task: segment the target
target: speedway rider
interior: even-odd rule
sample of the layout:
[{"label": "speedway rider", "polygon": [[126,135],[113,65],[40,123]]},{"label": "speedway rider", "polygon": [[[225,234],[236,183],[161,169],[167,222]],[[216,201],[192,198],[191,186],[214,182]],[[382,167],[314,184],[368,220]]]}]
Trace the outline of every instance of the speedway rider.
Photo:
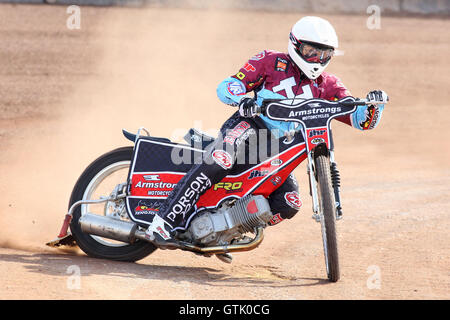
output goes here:
[{"label": "speedway rider", "polygon": [[[224,178],[231,170],[238,154],[237,144],[249,139],[250,134],[256,134],[261,129],[268,129],[280,139],[291,136],[302,128],[294,122],[274,121],[258,113],[258,106],[266,98],[298,98],[302,99],[319,98],[335,101],[351,94],[337,77],[324,72],[338,46],[338,40],[335,30],[329,22],[319,17],[308,16],[299,20],[293,27],[289,36],[288,53],[265,50],[250,58],[246,64],[234,75],[222,81],[217,88],[218,98],[226,104],[240,108],[222,126],[219,136],[206,152],[206,158],[203,163],[194,165],[180,181],[164,203],[146,231],[148,238],[160,247],[170,247],[175,231],[185,231],[195,213],[195,204],[200,196],[210,187]],[[273,217],[269,225],[277,224],[283,220],[292,218],[301,207],[295,176],[291,174],[268,198]],[[366,106],[359,106],[354,113],[336,119],[360,130],[374,129],[378,124],[385,104],[373,104]],[[388,98],[385,92],[377,90],[368,93],[367,97],[368,101],[387,102]],[[201,188],[191,188],[191,184],[197,181],[206,181]],[[294,202],[291,195],[288,202],[285,196],[287,192],[294,196]],[[246,96],[253,90],[255,97]]]}]

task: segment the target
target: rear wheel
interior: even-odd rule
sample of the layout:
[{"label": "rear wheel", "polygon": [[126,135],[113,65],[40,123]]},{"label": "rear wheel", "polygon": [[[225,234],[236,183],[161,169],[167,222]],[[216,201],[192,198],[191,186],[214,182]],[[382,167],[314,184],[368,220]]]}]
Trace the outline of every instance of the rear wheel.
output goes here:
[{"label": "rear wheel", "polygon": [[[109,201],[105,203],[97,204],[83,204],[77,207],[74,211],[70,227],[74,238],[81,249],[87,254],[93,257],[121,261],[126,261],[133,262],[142,259],[150,254],[157,249],[153,244],[143,241],[138,240],[132,244],[121,242],[92,235],[83,232],[79,224],[79,220],[82,214],[90,213],[107,216],[112,219],[129,220],[126,210],[124,199],[116,201]],[[89,165],[82,174],[76,183],[71,196],[69,206],[80,200],[93,200],[102,197],[108,197],[117,185],[126,182],[133,151],[133,147],[122,147],[109,152],[101,156]]]},{"label": "rear wheel", "polygon": [[322,232],[326,268],[328,277],[330,281],[334,282],[338,281],[340,277],[337,240],[336,231],[336,209],[334,191],[331,180],[330,161],[328,156],[324,155],[318,155],[315,160],[315,164],[319,198],[319,213]]}]

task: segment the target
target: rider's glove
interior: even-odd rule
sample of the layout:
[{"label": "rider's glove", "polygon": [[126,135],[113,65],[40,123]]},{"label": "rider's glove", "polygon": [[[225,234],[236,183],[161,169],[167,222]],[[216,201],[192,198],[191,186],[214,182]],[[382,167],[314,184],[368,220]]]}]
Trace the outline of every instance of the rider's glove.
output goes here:
[{"label": "rider's glove", "polygon": [[254,98],[245,97],[240,100],[239,105],[239,112],[242,117],[251,118],[256,117],[259,113],[259,107],[255,102]]},{"label": "rider's glove", "polygon": [[383,104],[383,105],[389,101],[389,97],[388,97],[387,93],[381,90],[373,90],[368,93],[366,98],[370,105],[370,102],[378,102],[378,104]]},{"label": "rider's glove", "polygon": [[367,130],[374,129],[378,124],[381,118],[382,113],[384,109],[384,104],[389,101],[389,97],[384,91],[380,90],[375,90],[368,93],[366,99],[369,105],[363,106],[358,106],[357,110],[352,114],[352,120],[353,126],[361,130]]}]

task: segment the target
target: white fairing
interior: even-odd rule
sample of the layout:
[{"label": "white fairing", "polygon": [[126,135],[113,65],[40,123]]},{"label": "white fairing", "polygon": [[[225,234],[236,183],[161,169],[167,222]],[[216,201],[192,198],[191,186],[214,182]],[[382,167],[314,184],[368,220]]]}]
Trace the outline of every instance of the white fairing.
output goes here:
[{"label": "white fairing", "polygon": [[[338,39],[335,31],[332,25],[327,20],[317,17],[308,16],[299,20],[293,27],[291,31],[294,37],[300,41],[304,41],[316,43],[336,48],[338,48]],[[295,51],[294,46],[291,40],[289,40],[288,49],[289,54],[292,59],[305,74],[310,79],[317,79],[328,65],[330,61],[323,65],[319,63],[311,63],[306,61]]]}]

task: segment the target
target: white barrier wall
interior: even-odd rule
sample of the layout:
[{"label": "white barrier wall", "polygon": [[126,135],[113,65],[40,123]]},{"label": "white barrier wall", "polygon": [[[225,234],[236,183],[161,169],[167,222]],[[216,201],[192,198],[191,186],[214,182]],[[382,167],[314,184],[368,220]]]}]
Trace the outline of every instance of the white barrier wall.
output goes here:
[{"label": "white barrier wall", "polygon": [[71,5],[123,6],[175,7],[180,8],[206,8],[229,9],[265,10],[274,11],[288,11],[330,13],[367,13],[367,8],[371,5],[378,5],[382,12],[388,13],[436,15],[450,15],[450,0],[335,0],[331,1],[327,0],[0,0],[0,3],[45,3]]}]

